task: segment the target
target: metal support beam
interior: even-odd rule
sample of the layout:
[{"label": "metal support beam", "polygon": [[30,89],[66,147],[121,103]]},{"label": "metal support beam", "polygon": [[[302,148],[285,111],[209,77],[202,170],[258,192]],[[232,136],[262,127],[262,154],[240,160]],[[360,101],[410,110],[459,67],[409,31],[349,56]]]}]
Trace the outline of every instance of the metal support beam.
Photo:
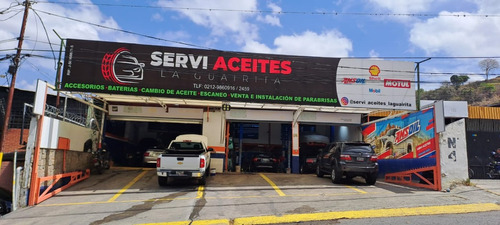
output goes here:
[{"label": "metal support beam", "polygon": [[416,99],[417,111],[421,110],[420,109],[420,68],[420,63],[426,62],[427,61],[431,59],[432,58],[427,58],[427,59],[417,62],[416,61],[417,80],[417,94]]}]

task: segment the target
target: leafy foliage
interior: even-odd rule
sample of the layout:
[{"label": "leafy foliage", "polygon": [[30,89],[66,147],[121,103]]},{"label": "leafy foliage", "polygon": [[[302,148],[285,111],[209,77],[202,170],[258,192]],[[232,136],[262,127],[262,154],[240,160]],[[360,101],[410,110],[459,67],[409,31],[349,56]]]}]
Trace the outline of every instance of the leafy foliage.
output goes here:
[{"label": "leafy foliage", "polygon": [[[454,74],[455,78],[450,78],[451,83],[445,83],[439,88],[434,90],[426,91],[420,90],[420,95],[422,100],[436,100],[459,101],[467,101],[469,105],[484,106],[488,106],[493,105],[500,104],[500,77],[495,78],[487,81],[482,81],[474,82],[467,84],[463,84],[468,80],[467,76],[459,76],[455,75]],[[467,77],[467,79],[463,78]]]},{"label": "leafy foliage", "polygon": [[459,75],[461,76],[456,75],[452,75],[454,76],[451,76],[450,80],[453,85],[454,85],[456,89],[462,85],[469,80],[469,77],[465,75]]}]

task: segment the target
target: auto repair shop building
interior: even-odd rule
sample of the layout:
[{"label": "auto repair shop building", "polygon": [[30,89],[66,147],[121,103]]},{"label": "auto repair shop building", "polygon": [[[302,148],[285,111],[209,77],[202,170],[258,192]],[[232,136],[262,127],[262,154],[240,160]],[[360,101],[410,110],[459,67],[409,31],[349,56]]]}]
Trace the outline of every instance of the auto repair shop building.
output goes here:
[{"label": "auto repair shop building", "polygon": [[284,160],[285,168],[294,173],[299,173],[300,161],[299,136],[304,133],[315,133],[329,137],[330,141],[362,141],[361,130],[362,117],[368,113],[379,110],[415,110],[414,63],[408,62],[343,58],[310,57],[221,51],[70,39],[67,40],[61,90],[73,92],[93,93],[94,97],[105,102],[108,110],[107,120],[119,124],[122,139],[137,143],[147,138],[159,140],[159,144],[167,144],[176,135],[183,133],[198,133],[208,137],[210,146],[216,150],[212,164],[219,172],[242,168],[247,153],[254,151],[271,151],[280,155]]}]

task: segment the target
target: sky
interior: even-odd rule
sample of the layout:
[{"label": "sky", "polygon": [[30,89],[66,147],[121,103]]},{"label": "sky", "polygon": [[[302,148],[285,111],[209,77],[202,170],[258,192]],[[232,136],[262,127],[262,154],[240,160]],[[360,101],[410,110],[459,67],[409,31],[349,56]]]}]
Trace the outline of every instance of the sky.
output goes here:
[{"label": "sky", "polygon": [[[28,16],[20,66],[16,77],[15,88],[34,91],[38,78],[54,85],[61,40],[56,33],[63,39],[79,39],[105,41],[243,52],[342,58],[366,58],[415,62],[427,61],[420,63],[420,87],[426,90],[436,89],[453,75],[468,75],[471,81],[485,80],[484,72],[478,67],[478,62],[486,58],[500,59],[500,4],[496,0],[291,0],[54,0],[33,1]],[[24,9],[21,0],[0,0],[0,85],[9,87],[12,77],[7,72],[18,44]],[[496,69],[490,77],[500,74]]]}]

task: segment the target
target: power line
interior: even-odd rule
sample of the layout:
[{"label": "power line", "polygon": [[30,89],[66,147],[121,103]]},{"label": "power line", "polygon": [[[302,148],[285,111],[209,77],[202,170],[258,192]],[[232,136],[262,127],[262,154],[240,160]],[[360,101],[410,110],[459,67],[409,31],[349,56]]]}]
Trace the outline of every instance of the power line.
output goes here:
[{"label": "power line", "polygon": [[[169,40],[139,33],[116,28],[109,27],[102,25],[89,22],[65,16],[63,16],[48,12],[45,11],[32,9],[39,18],[37,11],[41,13],[70,20],[95,26],[106,29],[108,29],[140,36],[153,39],[158,40],[195,47],[200,48],[212,50],[221,51],[221,50],[214,49],[184,42]],[[500,58],[500,56],[448,56],[433,56],[432,59],[470,59],[493,58]],[[441,75],[445,76],[458,74],[460,75],[483,76],[476,73],[450,72],[434,73],[426,72],[422,72],[421,75],[427,75],[432,76]],[[406,57],[390,56],[388,57],[378,57],[376,58],[389,59],[418,59],[427,58],[430,56],[420,57]],[[340,58],[363,59],[373,59],[373,57],[342,57]],[[44,51],[54,53],[53,49],[49,50],[39,50],[31,49],[31,51],[38,51],[42,52]],[[8,49],[6,50],[0,50],[1,51],[12,51],[17,49]],[[413,71],[397,71],[400,72],[404,72],[413,73]],[[48,43],[52,49],[52,46],[52,45],[49,39]],[[77,4],[75,3],[67,3],[70,4]],[[106,5],[113,5],[111,4],[103,4]],[[43,58],[49,58],[48,56]]]},{"label": "power line", "polygon": [[135,35],[157,40],[179,44],[193,47],[206,49],[215,50],[215,49],[208,48],[206,47],[188,43],[179,41],[168,40],[166,39],[156,37],[149,35],[142,34],[135,32],[116,28],[108,27],[103,25],[85,21],[65,16],[63,16],[48,12],[40,10],[35,10],[37,11],[48,15],[57,17],[74,21],[91,25],[102,28],[121,32]]},{"label": "power line", "polygon": [[109,7],[117,7],[140,8],[162,9],[179,10],[183,10],[187,11],[191,10],[196,11],[206,11],[213,12],[211,11],[226,12],[253,13],[254,14],[291,14],[314,15],[324,15],[347,16],[385,16],[408,17],[436,17],[441,16],[461,18],[472,17],[480,17],[487,18],[500,17],[500,14],[469,14],[453,13],[447,14],[425,13],[385,13],[363,12],[346,12],[324,11],[318,11],[314,12],[306,11],[283,11],[261,10],[230,9],[208,8],[184,7],[173,7],[153,5],[142,5],[122,4],[100,3],[81,3],[73,2],[51,1],[41,1],[37,3],[47,3],[79,5],[91,5]]},{"label": "power line", "polygon": [[[21,9],[18,10],[12,15],[4,19],[0,20],[1,21],[6,21],[21,13],[22,12],[24,11]],[[2,13],[0,13],[0,14],[4,14]]]},{"label": "power line", "polygon": [[17,7],[18,6],[22,6],[23,4],[19,2],[14,3],[13,1],[8,8],[7,6],[7,8],[0,11],[0,14],[4,14],[13,8]]},{"label": "power line", "polygon": [[53,81],[54,81],[54,78],[46,72],[41,70],[40,70],[39,66],[35,65],[32,63],[26,60],[25,62],[29,64],[34,70],[38,71],[41,75],[45,76],[48,80]]},{"label": "power line", "polygon": [[[50,46],[54,61],[55,65],[56,67],[57,65],[56,59],[55,55],[54,50],[52,47],[52,42],[51,44],[50,40],[47,30],[45,26],[45,24],[40,16],[36,11],[32,9],[37,17],[38,17],[41,23],[43,28],[48,42],[49,42],[48,45]],[[36,43],[39,41],[37,40],[34,42]]]},{"label": "power line", "polygon": [[[139,33],[122,29],[115,28],[102,25],[65,16],[58,15],[53,13],[40,10],[36,10],[37,11],[48,15],[70,20],[102,28],[130,34],[139,36],[155,40],[158,40],[178,44],[193,47],[210,50],[223,51],[223,50],[214,49],[209,47],[203,46],[198,45],[185,42],[179,41],[170,40],[149,35]],[[432,59],[468,59],[475,58],[473,59],[494,58],[500,58],[500,56],[433,56]],[[391,59],[414,59],[412,60],[418,59],[429,58],[429,56],[415,57],[407,57],[389,56],[387,57],[378,57],[376,58]],[[373,57],[347,57],[350,58],[369,59],[373,59]],[[74,2],[70,4],[75,4]],[[31,10],[35,11],[35,9]]]}]

